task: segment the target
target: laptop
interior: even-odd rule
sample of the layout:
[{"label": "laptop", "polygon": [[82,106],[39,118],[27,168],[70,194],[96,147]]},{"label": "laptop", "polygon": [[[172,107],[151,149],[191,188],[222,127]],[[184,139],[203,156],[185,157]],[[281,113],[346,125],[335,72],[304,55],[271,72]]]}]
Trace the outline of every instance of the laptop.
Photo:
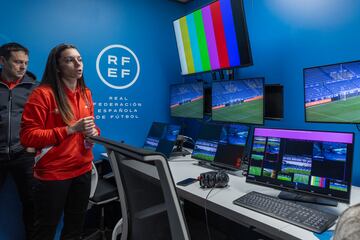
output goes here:
[{"label": "laptop", "polygon": [[143,148],[149,150],[163,153],[167,158],[169,158],[173,150],[174,145],[181,128],[177,125],[157,122],[153,122],[151,127],[150,128],[147,136],[145,139],[144,143]]}]

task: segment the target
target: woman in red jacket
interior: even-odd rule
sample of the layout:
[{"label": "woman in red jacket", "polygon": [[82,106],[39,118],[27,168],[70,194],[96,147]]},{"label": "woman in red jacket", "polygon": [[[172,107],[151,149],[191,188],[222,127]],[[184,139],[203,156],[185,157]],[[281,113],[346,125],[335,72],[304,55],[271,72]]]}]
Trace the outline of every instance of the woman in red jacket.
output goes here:
[{"label": "woman in red jacket", "polygon": [[93,159],[91,145],[87,140],[87,136],[95,136],[99,134],[99,130],[95,127],[94,120],[93,104],[90,90],[85,85],[83,75],[83,65],[81,57],[75,46],[61,43],[50,52],[40,86],[31,94],[24,108],[20,135],[22,146],[37,148],[37,154],[35,158],[34,173],[37,183],[34,190],[35,208],[35,231],[33,239],[46,240],[53,240],[57,225],[64,211],[64,225],[61,235],[61,239],[80,239],[90,191],[91,163]]}]

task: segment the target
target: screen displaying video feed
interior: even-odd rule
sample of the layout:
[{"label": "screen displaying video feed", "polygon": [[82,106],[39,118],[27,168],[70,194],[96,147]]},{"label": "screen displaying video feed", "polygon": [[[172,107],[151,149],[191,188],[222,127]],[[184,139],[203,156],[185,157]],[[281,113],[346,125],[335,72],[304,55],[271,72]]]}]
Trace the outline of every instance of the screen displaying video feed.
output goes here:
[{"label": "screen displaying video feed", "polygon": [[303,70],[304,77],[305,109],[305,121],[310,122],[348,123],[360,123],[360,61],[353,62],[341,63],[316,67],[306,68]]},{"label": "screen displaying video feed", "polygon": [[225,124],[223,126],[216,154],[214,160],[213,164],[233,169],[240,169],[242,161],[244,157],[249,133],[249,126],[238,124]]},{"label": "screen displaying video feed", "polygon": [[348,203],[350,199],[351,180],[354,143],[353,145],[354,133],[295,130],[262,128],[255,128],[251,151],[248,171],[247,182],[255,183],[276,188],[315,195]]},{"label": "screen displaying video feed", "polygon": [[151,127],[146,138],[144,143],[143,148],[149,150],[163,153],[166,157],[170,157],[170,155],[173,149],[175,142],[180,131],[180,126],[172,124],[168,124],[164,123],[154,122]]},{"label": "screen displaying video feed", "polygon": [[217,121],[252,124],[263,124],[264,120],[264,78],[252,78],[250,79],[245,79],[229,81],[225,81],[213,82],[212,87],[212,120]]},{"label": "screen displaying video feed", "polygon": [[202,127],[195,143],[194,149],[192,153],[192,158],[193,158],[204,161],[210,162],[214,161],[215,156],[217,151],[219,141],[222,130],[222,126],[221,125],[211,124],[204,124]]},{"label": "screen displaying video feed", "polygon": [[202,82],[196,82],[194,83],[187,83],[171,85],[170,88],[170,113],[172,117],[196,118],[203,119],[204,105],[204,90]]},{"label": "screen displaying video feed", "polygon": [[243,4],[243,0],[218,0],[207,5],[173,22],[178,50],[181,66],[181,71],[183,75],[228,68],[247,66],[252,64],[252,59]]}]

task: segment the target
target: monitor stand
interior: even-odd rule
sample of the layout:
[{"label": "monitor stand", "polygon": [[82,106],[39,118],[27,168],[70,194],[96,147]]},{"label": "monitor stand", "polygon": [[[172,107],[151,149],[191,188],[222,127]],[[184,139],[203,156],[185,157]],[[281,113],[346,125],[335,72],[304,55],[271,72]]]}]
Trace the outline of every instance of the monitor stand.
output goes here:
[{"label": "monitor stand", "polygon": [[212,162],[211,164],[210,162],[210,165],[215,167],[218,168],[223,169],[228,171],[232,171],[234,172],[239,170],[240,169],[236,169],[229,166],[225,166],[220,164],[217,164]]},{"label": "monitor stand", "polygon": [[279,193],[278,198],[286,200],[296,201],[303,202],[312,203],[322,205],[332,206],[336,207],[338,204],[339,203],[335,200],[328,199],[315,196],[310,196],[305,194],[282,191]]}]

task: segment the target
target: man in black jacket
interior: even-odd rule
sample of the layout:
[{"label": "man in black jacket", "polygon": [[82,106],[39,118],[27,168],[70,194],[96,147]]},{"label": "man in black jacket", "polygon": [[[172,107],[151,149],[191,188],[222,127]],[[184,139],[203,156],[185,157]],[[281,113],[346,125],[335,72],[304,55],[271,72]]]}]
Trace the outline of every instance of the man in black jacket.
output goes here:
[{"label": "man in black jacket", "polygon": [[0,46],[0,63],[1,67],[0,71],[0,189],[4,182],[8,173],[12,175],[23,207],[23,219],[27,239],[30,239],[33,228],[33,213],[34,211],[32,193],[33,181],[33,170],[35,150],[29,148],[25,149],[20,143],[19,136],[21,117],[23,109],[28,97],[32,91],[38,84],[35,77],[32,73],[26,71],[28,64],[28,49],[17,43],[8,43]]}]

